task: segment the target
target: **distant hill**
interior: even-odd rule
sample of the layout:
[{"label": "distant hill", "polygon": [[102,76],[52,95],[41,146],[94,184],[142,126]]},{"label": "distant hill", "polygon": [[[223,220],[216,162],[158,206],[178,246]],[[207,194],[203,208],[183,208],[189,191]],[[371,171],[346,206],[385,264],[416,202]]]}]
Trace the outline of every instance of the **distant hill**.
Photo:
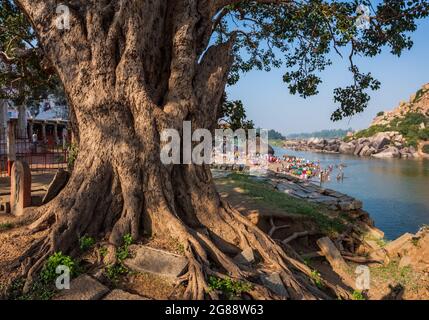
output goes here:
[{"label": "distant hill", "polygon": [[418,147],[421,143],[425,144],[429,139],[429,83],[424,85],[414,94],[410,98],[407,102],[402,101],[396,108],[391,111],[383,111],[378,113],[371,124],[369,128],[357,132],[350,139],[371,137],[380,132],[399,132],[405,139],[408,146]]},{"label": "distant hill", "polygon": [[389,126],[392,121],[396,119],[401,119],[405,118],[407,114],[420,114],[425,117],[429,117],[429,83],[422,86],[416,93],[412,94],[408,101],[401,101],[397,107],[391,111],[382,111],[378,113],[371,124],[371,126],[379,125],[382,126],[384,125]]},{"label": "distant hill", "polygon": [[308,133],[300,133],[290,134],[286,136],[286,138],[291,139],[301,139],[318,138],[329,139],[338,138],[342,138],[346,137],[348,133],[354,131],[350,128],[348,129],[334,129],[324,130]]}]

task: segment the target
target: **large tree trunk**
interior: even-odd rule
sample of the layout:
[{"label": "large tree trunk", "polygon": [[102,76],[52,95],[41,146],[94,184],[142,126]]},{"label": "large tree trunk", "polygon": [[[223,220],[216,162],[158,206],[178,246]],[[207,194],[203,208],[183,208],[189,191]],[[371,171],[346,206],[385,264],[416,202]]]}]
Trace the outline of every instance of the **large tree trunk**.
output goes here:
[{"label": "large tree trunk", "polygon": [[[79,132],[79,154],[70,180],[65,189],[50,203],[40,208],[40,218],[30,227],[34,230],[51,229],[50,237],[28,250],[33,257],[29,277],[39,270],[45,258],[54,251],[71,252],[80,235],[107,236],[112,244],[119,244],[124,234],[129,233],[136,239],[146,230],[159,237],[174,237],[183,244],[189,261],[188,272],[183,279],[188,284],[186,294],[190,298],[204,298],[209,291],[206,282],[207,274],[221,274],[243,279],[255,274],[237,267],[230,257],[250,245],[259,252],[267,267],[281,272],[291,298],[327,297],[305,278],[303,273],[311,273],[307,267],[285,253],[282,248],[238,213],[221,200],[217,193],[208,167],[192,165],[163,165],[160,160],[160,132],[166,128],[180,129],[184,120],[191,120],[193,128],[214,128],[218,105],[223,94],[228,71],[232,61],[231,50],[234,38],[224,43],[207,48],[212,30],[212,18],[216,10],[215,1],[118,0],[66,1],[71,11],[71,30],[58,30],[55,25],[55,1],[19,0],[19,4],[29,17],[37,32],[43,48],[58,72],[67,93]],[[254,297],[270,297],[263,287],[255,284]]]}]

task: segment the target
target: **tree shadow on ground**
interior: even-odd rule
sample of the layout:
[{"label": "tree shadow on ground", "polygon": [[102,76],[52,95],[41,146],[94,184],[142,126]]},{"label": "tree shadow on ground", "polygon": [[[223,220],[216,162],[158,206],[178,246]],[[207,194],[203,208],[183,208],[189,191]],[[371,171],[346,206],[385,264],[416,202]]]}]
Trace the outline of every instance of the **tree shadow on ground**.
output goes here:
[{"label": "tree shadow on ground", "polygon": [[395,284],[397,285],[389,285],[390,292],[388,294],[381,298],[381,300],[403,300],[403,296],[405,292],[405,290],[404,286],[400,284]]}]

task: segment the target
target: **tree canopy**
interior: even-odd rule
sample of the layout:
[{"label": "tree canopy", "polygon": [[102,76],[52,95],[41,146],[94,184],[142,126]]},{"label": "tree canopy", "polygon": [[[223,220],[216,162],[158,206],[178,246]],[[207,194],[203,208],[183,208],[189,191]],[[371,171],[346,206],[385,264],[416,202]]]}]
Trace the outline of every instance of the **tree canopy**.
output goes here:
[{"label": "tree canopy", "polygon": [[380,53],[384,48],[388,48],[392,54],[400,56],[403,51],[411,48],[413,43],[409,33],[415,31],[417,27],[416,20],[427,17],[429,12],[429,3],[424,0],[387,0],[374,2],[369,0],[357,1],[288,0],[286,1],[218,1],[228,5],[221,7],[217,15],[216,33],[217,41],[222,42],[233,34],[237,39],[234,49],[235,59],[229,79],[230,84],[236,83],[242,73],[254,69],[269,70],[273,67],[281,67],[285,69],[283,79],[292,94],[298,94],[305,98],[318,93],[318,87],[321,82],[321,72],[332,63],[329,54],[334,52],[348,60],[352,79],[351,84],[334,90],[334,101],[339,105],[330,118],[335,121],[363,111],[368,104],[370,98],[368,91],[379,89],[380,83],[371,74],[361,71],[355,61],[355,56],[372,57]]},{"label": "tree canopy", "polygon": [[225,94],[221,107],[219,109],[219,113],[218,117],[220,126],[224,126],[229,128],[235,131],[236,130],[241,128],[246,129],[254,129],[254,124],[252,120],[247,119],[246,111],[242,101],[238,100],[231,101],[227,99]]},{"label": "tree canopy", "polygon": [[60,83],[54,71],[45,57],[43,52],[39,45],[34,31],[23,12],[10,0],[4,0],[0,2],[0,99],[10,99],[19,104],[25,103],[28,105],[34,104],[36,100],[46,98],[48,94],[56,94],[58,97],[63,95]]},{"label": "tree canopy", "polygon": [[[356,56],[372,57],[380,53],[384,48],[388,48],[392,54],[400,56],[403,51],[412,47],[413,43],[409,33],[416,30],[418,19],[426,17],[429,13],[429,3],[424,0],[390,0],[376,1],[376,5],[371,1],[280,0],[240,1],[228,0],[211,1],[214,13],[213,22],[213,42],[222,43],[234,37],[234,61],[229,75],[228,84],[235,84],[242,73],[255,69],[270,71],[272,67],[285,69],[283,80],[287,85],[291,94],[298,94],[305,98],[318,93],[318,87],[322,81],[321,72],[332,63],[329,53],[334,52],[349,60],[352,81],[349,85],[333,90],[334,101],[339,105],[330,118],[335,121],[363,111],[368,104],[370,97],[368,91],[379,89],[381,83],[375,79],[370,72],[364,72],[353,62]],[[5,0],[0,3],[0,78],[1,96],[19,101],[25,96],[30,98],[38,97],[46,93],[47,89],[62,94],[58,80],[38,44],[35,33],[19,8],[10,0]],[[232,101],[224,111],[240,104]],[[356,22],[366,18],[365,28]],[[70,1],[65,1],[65,5],[75,5]],[[362,5],[369,11],[361,11]]]}]

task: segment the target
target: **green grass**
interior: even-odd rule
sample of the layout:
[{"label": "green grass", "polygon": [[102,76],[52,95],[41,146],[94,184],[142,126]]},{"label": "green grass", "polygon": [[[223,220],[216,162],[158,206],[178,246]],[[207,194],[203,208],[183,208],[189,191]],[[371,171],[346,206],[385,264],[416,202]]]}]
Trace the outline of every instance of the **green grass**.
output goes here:
[{"label": "green grass", "polygon": [[368,241],[372,241],[376,242],[377,245],[382,248],[386,246],[390,241],[384,238],[382,238],[376,237],[369,233],[365,233],[363,238]]},{"label": "green grass", "polygon": [[4,231],[12,229],[15,226],[11,223],[1,223],[0,226],[0,231]]},{"label": "green grass", "polygon": [[389,128],[385,125],[373,125],[366,129],[356,132],[352,138],[349,139],[353,139],[366,138],[371,137],[380,132],[390,131],[389,130]]},{"label": "green grass", "polygon": [[380,280],[383,282],[391,282],[396,285],[400,285],[407,288],[414,289],[418,288],[420,280],[419,275],[412,271],[412,270],[409,266],[401,268],[400,269],[398,260],[392,260],[388,265],[384,266],[385,265],[370,267],[371,275],[371,279],[376,280]]},{"label": "green grass", "polygon": [[44,283],[38,278],[31,286],[28,292],[24,294],[23,290],[25,282],[24,278],[20,278],[13,281],[9,289],[8,294],[8,299],[11,300],[51,300],[55,293],[52,285],[48,285]]},{"label": "green grass", "polygon": [[327,234],[332,235],[343,232],[345,228],[345,221],[337,217],[329,217],[329,210],[324,206],[319,205],[303,200],[292,197],[284,193],[274,189],[267,181],[260,181],[245,174],[233,173],[227,177],[220,180],[237,187],[238,187],[244,190],[245,194],[253,200],[264,204],[265,206],[284,211],[290,214],[302,215],[310,217],[313,221],[317,223],[320,229]]},{"label": "green grass", "polygon": [[352,294],[352,299],[355,300],[366,300],[365,296],[364,295],[361,291],[355,290]]},{"label": "green grass", "polygon": [[422,152],[428,154],[429,154],[429,145],[424,145],[422,149]]},{"label": "green grass", "polygon": [[221,279],[221,278],[210,276],[208,280],[209,290],[220,291],[229,299],[233,299],[235,297],[239,297],[244,292],[251,291],[252,287],[248,282],[237,281],[230,278]]},{"label": "green grass", "polygon": [[279,147],[283,147],[284,143],[284,140],[278,139],[271,139],[268,141],[269,145]]}]

